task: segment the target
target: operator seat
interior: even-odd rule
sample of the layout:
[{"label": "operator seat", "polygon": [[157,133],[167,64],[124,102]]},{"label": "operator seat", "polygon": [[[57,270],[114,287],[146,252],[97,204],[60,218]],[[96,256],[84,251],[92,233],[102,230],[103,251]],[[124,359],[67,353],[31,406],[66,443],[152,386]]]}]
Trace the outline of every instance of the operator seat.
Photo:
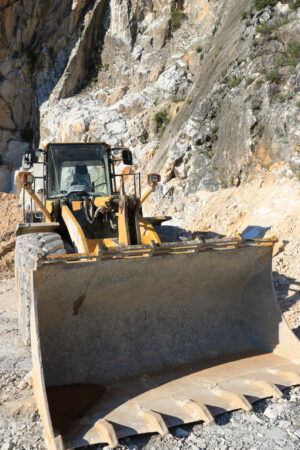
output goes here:
[{"label": "operator seat", "polygon": [[75,185],[84,185],[88,188],[91,188],[91,179],[87,169],[87,166],[85,165],[76,165],[75,168],[75,172],[73,178],[72,186]]}]

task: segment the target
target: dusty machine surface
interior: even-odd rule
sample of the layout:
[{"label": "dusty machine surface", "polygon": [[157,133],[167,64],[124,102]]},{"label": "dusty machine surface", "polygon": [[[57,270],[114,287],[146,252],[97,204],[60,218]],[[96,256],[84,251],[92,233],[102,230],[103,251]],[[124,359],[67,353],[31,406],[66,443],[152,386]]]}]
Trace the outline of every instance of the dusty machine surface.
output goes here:
[{"label": "dusty machine surface", "polygon": [[[256,240],[228,239],[163,242],[165,217],[144,218],[142,212],[142,203],[158,183],[159,177],[153,174],[148,177],[149,189],[141,196],[139,174],[117,175],[114,167],[118,159],[129,165],[133,162],[128,149],[113,149],[102,143],[89,144],[49,144],[43,152],[42,173],[39,179],[30,172],[35,155],[27,155],[24,162],[26,170],[19,175],[24,191],[24,222],[17,227],[16,274],[20,331],[25,343],[31,341],[35,395],[45,432],[45,442],[49,449],[73,448],[105,442],[116,448],[120,438],[137,434],[157,432],[164,436],[172,426],[200,421],[211,423],[217,414],[234,409],[251,410],[253,402],[264,397],[280,397],[282,388],[300,383],[300,343],[283,319],[272,285],[272,252],[275,239]],[[125,192],[130,184],[130,193]]]}]

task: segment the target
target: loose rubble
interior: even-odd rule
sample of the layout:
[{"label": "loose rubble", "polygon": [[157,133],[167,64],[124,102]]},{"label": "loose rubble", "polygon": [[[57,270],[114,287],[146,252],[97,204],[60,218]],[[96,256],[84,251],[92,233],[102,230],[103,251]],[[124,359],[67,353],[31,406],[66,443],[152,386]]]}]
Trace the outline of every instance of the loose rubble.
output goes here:
[{"label": "loose rubble", "polygon": [[247,237],[261,238],[275,236],[279,240],[275,245],[273,263],[273,272],[274,286],[284,314],[291,327],[296,328],[300,326],[300,294],[299,290],[300,276],[300,265],[295,263],[300,257],[300,217],[298,213],[300,209],[300,185],[297,179],[286,175],[288,169],[286,165],[276,165],[271,171],[263,171],[246,183],[215,192],[205,190],[187,197],[179,186],[175,194],[167,183],[163,183],[156,193],[148,200],[144,208],[146,214],[164,214],[173,218],[169,223],[190,231],[193,235],[202,238],[212,238],[241,235]]},{"label": "loose rubble", "polygon": [[0,192],[0,279],[13,274],[14,268],[14,258],[15,236],[15,229],[17,224],[23,222],[23,215],[20,206],[21,205],[19,200],[16,196],[3,193]]}]

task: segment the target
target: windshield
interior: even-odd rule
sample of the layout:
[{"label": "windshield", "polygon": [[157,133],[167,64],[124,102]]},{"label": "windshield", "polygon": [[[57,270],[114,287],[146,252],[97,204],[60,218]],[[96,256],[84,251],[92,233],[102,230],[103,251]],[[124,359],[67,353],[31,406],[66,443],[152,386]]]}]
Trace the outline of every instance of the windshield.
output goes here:
[{"label": "windshield", "polygon": [[85,186],[87,194],[101,196],[110,196],[111,190],[107,147],[103,144],[51,144],[48,149],[48,177],[47,181],[48,193],[48,198],[63,196],[67,194],[74,185]]}]

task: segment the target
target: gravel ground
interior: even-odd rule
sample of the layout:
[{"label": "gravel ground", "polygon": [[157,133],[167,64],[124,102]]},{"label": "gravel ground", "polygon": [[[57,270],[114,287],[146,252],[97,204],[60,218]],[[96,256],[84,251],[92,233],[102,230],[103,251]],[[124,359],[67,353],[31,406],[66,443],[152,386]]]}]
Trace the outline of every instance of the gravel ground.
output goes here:
[{"label": "gravel ground", "polygon": [[[300,386],[285,390],[284,398],[277,400],[269,399],[257,402],[252,412],[247,413],[239,411],[222,414],[216,418],[216,424],[207,426],[200,424],[183,426],[172,429],[170,434],[163,438],[156,435],[149,435],[123,440],[121,448],[128,450],[146,449],[150,450],[201,449],[252,449],[300,449]],[[31,387],[26,383],[26,376],[30,370],[30,354],[28,350],[22,343],[18,331],[14,285],[13,278],[0,280],[0,421],[0,450],[21,449],[44,449],[41,424],[34,400]],[[94,446],[94,450],[102,448],[108,450],[108,446]],[[276,284],[281,288],[283,284]],[[280,289],[280,296],[284,292]]]},{"label": "gravel ground", "polygon": [[36,407],[31,388],[23,381],[31,368],[30,350],[23,345],[18,330],[18,325],[14,287],[14,279],[4,280],[0,280],[0,396],[0,446],[1,450],[9,450],[14,448],[21,449],[45,449],[42,434],[42,427]]}]

